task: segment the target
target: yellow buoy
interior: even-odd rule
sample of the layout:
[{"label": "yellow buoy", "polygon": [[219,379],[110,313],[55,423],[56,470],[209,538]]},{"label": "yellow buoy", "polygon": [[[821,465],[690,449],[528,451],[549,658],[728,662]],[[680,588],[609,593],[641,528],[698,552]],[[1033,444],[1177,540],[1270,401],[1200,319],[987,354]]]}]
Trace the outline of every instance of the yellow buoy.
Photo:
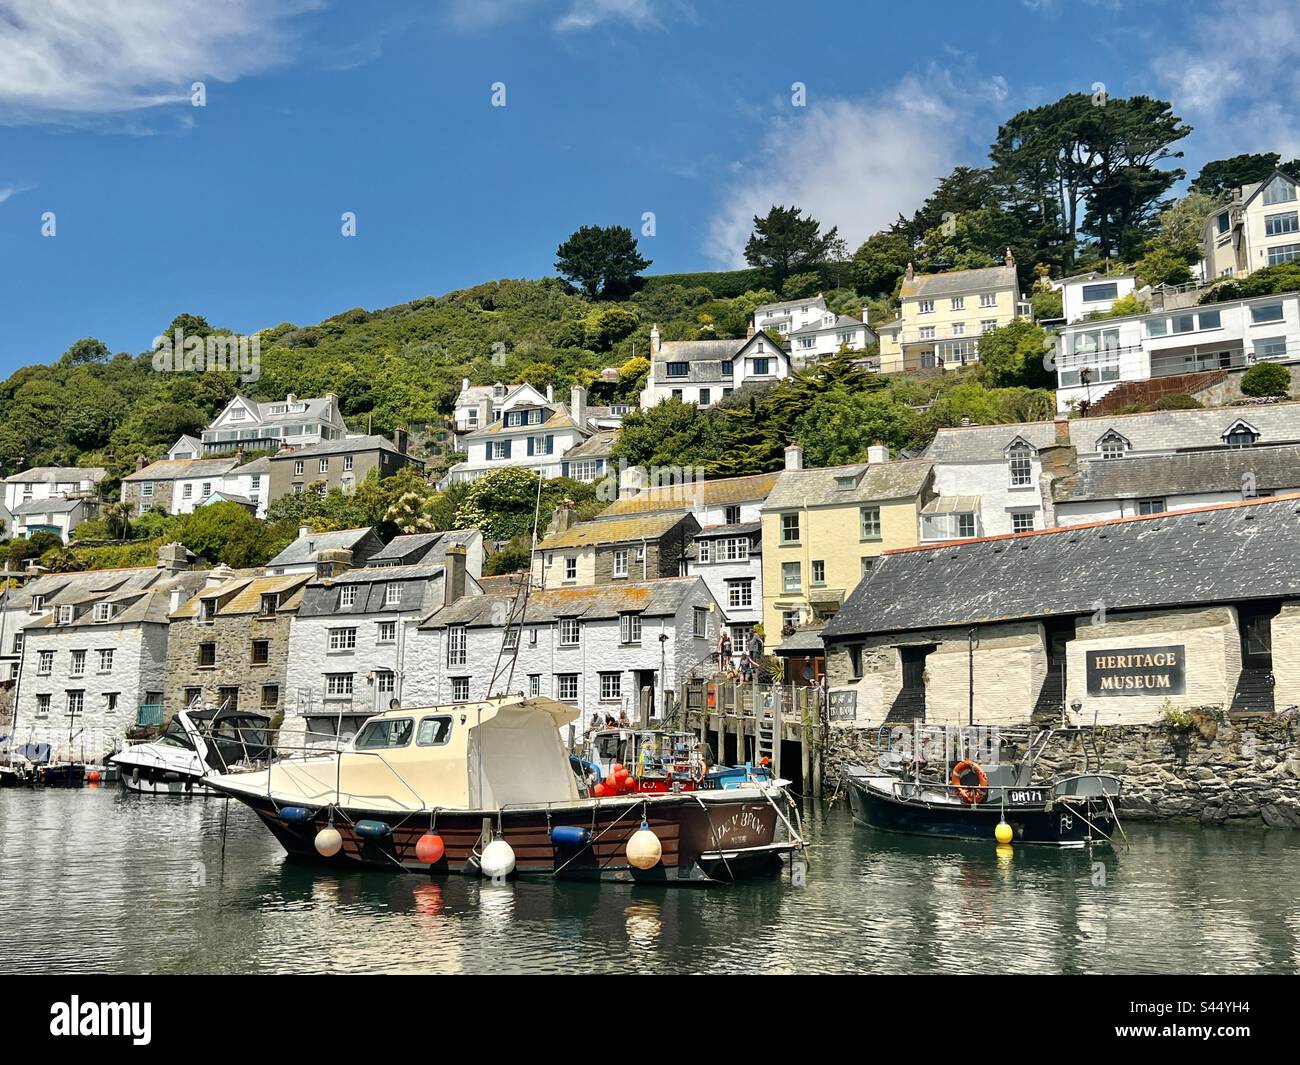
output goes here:
[{"label": "yellow buoy", "polygon": [[1014,835],[1011,827],[1004,819],[997,824],[995,831],[995,838],[999,844],[1006,845],[1011,843]]}]

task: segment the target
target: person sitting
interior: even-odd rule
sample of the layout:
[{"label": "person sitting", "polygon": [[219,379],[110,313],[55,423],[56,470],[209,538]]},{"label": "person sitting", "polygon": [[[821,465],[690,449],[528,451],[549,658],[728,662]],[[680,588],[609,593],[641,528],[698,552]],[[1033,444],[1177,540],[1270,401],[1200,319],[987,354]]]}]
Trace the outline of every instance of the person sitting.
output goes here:
[{"label": "person sitting", "polygon": [[621,728],[630,728],[630,721],[626,710],[625,708],[620,711],[618,722],[618,726]]},{"label": "person sitting", "polygon": [[616,728],[616,722],[614,718],[611,714],[607,713],[605,716],[605,728]]}]

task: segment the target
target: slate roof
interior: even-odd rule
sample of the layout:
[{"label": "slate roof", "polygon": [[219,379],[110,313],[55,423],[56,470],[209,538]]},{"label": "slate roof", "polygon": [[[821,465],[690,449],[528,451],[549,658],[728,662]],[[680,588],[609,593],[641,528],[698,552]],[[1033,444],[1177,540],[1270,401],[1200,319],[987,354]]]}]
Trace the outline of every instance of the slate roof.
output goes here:
[{"label": "slate roof", "polygon": [[290,450],[286,449],[270,457],[271,461],[281,461],[300,458],[373,451],[385,451],[401,455],[402,453],[389,439],[379,435],[362,435],[326,441]]},{"label": "slate roof", "polygon": [[[505,412],[497,419],[484,427],[462,434],[463,440],[476,440],[488,438],[503,434],[536,435],[559,429],[576,428],[583,432],[590,432],[584,427],[579,426],[573,417],[567,404],[558,401],[541,404],[541,409],[548,409],[552,412],[549,418],[539,423],[505,426]],[[510,409],[537,409],[536,406],[521,406]]]},{"label": "slate roof", "polygon": [[[365,567],[348,571],[332,579],[311,580],[303,591],[298,616],[337,616],[341,618],[359,614],[410,612],[427,612],[442,600],[443,565],[416,564],[407,566]],[[350,606],[340,604],[339,587],[357,586],[356,598]],[[395,605],[387,602],[387,587],[393,583],[401,586],[401,601]]]},{"label": "slate roof", "polygon": [[806,306],[816,306],[826,308],[825,300],[823,295],[819,294],[817,296],[808,298],[775,302],[759,306],[755,311],[755,316],[768,311],[778,311]]},{"label": "slate roof", "polygon": [[680,511],[639,517],[606,519],[579,523],[560,533],[546,537],[537,544],[539,550],[550,550],[618,543],[643,539],[654,540],[668,533],[687,517]]},{"label": "slate roof", "polygon": [[269,474],[271,470],[271,456],[263,455],[257,458],[236,467],[229,472],[234,475]]},{"label": "slate roof", "polygon": [[616,500],[600,513],[600,518],[675,510],[681,511],[691,509],[695,506],[710,507],[761,501],[767,497],[781,475],[779,471],[761,474],[692,482],[686,485],[670,485],[648,489],[636,495]]},{"label": "slate roof", "polygon": [[1137,456],[1118,460],[1081,462],[1075,475],[1053,482],[1053,497],[1057,503],[1091,500],[1161,497],[1209,492],[1241,492],[1247,474],[1255,477],[1255,491],[1279,492],[1300,489],[1300,444],[1274,447],[1224,448],[1212,451],[1198,451],[1160,456]]},{"label": "slate roof", "polygon": [[5,483],[41,483],[70,482],[77,483],[82,480],[101,481],[106,475],[106,469],[101,467],[73,467],[43,466],[16,473],[5,478]]},{"label": "slate roof", "polygon": [[844,315],[838,315],[835,321],[829,325],[819,324],[807,326],[790,333],[790,337],[795,337],[835,331],[846,329],[860,329],[864,327],[864,323],[858,319]]},{"label": "slate roof", "polygon": [[730,360],[749,343],[749,338],[715,339],[675,341],[663,341],[654,359],[658,362],[672,362],[717,361]]},{"label": "slate roof", "polygon": [[354,550],[368,538],[376,536],[372,528],[364,528],[312,533],[297,538],[266,564],[267,568],[291,565],[298,565],[315,562],[322,551],[343,550]]},{"label": "slate roof", "polygon": [[1093,613],[1101,602],[1108,611],[1175,607],[1264,598],[1300,596],[1300,554],[1295,548],[1300,527],[1300,494],[927,547],[887,551],[826,626],[827,641],[860,635],[1047,617],[1067,617]]},{"label": "slate roof", "polygon": [[615,429],[595,432],[591,437],[572,448],[562,456],[565,461],[607,457],[618,439],[620,431]]},{"label": "slate roof", "polygon": [[15,516],[23,515],[67,513],[87,504],[88,499],[77,497],[54,496],[41,499],[35,499],[17,504],[11,511]]},{"label": "slate roof", "polygon": [[1276,404],[1184,410],[1159,411],[1139,414],[1102,416],[1074,419],[1069,422],[1071,441],[1081,454],[1095,452],[1098,440],[1112,428],[1129,441],[1135,451],[1170,451],[1201,447],[1220,447],[1224,445],[1223,435],[1236,422],[1245,421],[1261,433],[1260,444],[1300,443],[1300,401]]},{"label": "slate roof", "polygon": [[900,293],[900,298],[933,298],[955,295],[966,295],[976,292],[1008,288],[1019,290],[1015,266],[1003,266],[929,274],[916,274],[912,280],[903,279]]},{"label": "slate roof", "polygon": [[280,593],[281,597],[276,613],[283,613],[296,610],[302,602],[301,589],[311,578],[309,574],[293,574],[291,575],[237,577],[211,589],[202,589],[169,616],[173,619],[195,617],[202,599],[217,597],[219,604],[217,614],[221,616],[259,613],[261,609],[261,598],[263,594]]},{"label": "slate roof", "polygon": [[[312,398],[295,396],[292,407],[305,406],[304,410],[287,410],[281,413],[270,413],[273,407],[287,405],[287,397],[278,400],[258,401],[245,396],[236,396],[231,402],[237,399],[249,407],[255,412],[258,424],[273,424],[283,421],[297,422],[303,418],[325,420],[330,412],[330,397],[320,397]],[[251,428],[247,423],[241,423],[239,428]]]},{"label": "slate roof", "polygon": [[[148,581],[143,575],[127,579],[122,586],[110,592],[86,595],[77,602],[79,608],[76,618],[69,624],[57,625],[57,611],[35,622],[25,623],[24,630],[82,627],[90,628],[147,623],[166,624],[169,619],[168,613],[173,589],[179,589],[186,601],[201,589],[208,575],[206,571],[189,571],[169,577],[161,571],[153,570],[158,580]],[[95,621],[91,604],[97,602],[111,602],[118,605],[118,612],[108,621]]]},{"label": "slate roof", "polygon": [[[623,613],[638,613],[647,617],[674,615],[697,589],[706,590],[701,577],[687,576],[601,586],[541,590],[531,589],[523,624],[527,625],[553,622],[560,618],[578,618],[582,620],[614,619]],[[511,594],[468,596],[434,612],[421,623],[421,628],[441,628],[451,624],[502,629],[501,619],[508,616],[515,596]]]},{"label": "slate roof", "polygon": [[702,527],[695,535],[695,539],[711,538],[732,537],[755,534],[761,531],[761,522],[755,521],[728,525],[722,524]]},{"label": "slate roof", "polygon": [[415,554],[422,560],[425,553],[436,544],[446,534],[439,532],[399,535],[370,557],[370,563],[403,560]]},{"label": "slate roof", "polygon": [[165,459],[156,461],[137,471],[133,472],[122,478],[122,482],[141,481],[162,481],[209,476],[220,476],[234,469],[239,461],[234,458],[211,458],[209,459],[171,460]]},{"label": "slate roof", "polygon": [[47,608],[72,603],[82,603],[123,590],[148,588],[166,576],[157,567],[132,567],[67,573],[48,573],[27,581],[23,587],[9,590],[5,604],[8,610],[29,609],[33,595],[42,595]]},{"label": "slate roof", "polygon": [[928,483],[934,463],[924,458],[888,462],[874,465],[860,464],[782,472],[762,508],[764,512],[793,507],[837,505],[913,497],[919,495]]},{"label": "slate roof", "polygon": [[1056,427],[1053,421],[1037,422],[945,428],[939,429],[923,456],[937,463],[965,463],[1005,460],[1005,452],[1013,440],[1020,437],[1039,451],[1056,443]]},{"label": "slate roof", "polygon": [[820,654],[824,652],[824,646],[822,638],[825,626],[820,624],[799,629],[786,638],[780,645],[772,649],[772,653],[780,655],[813,653]]}]

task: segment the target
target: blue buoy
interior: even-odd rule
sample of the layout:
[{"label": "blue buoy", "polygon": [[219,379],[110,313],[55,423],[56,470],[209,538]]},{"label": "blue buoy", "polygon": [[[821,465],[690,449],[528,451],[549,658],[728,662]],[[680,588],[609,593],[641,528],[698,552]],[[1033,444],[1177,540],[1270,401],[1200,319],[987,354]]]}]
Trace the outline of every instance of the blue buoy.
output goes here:
[{"label": "blue buoy", "polygon": [[591,837],[588,829],[577,826],[562,826],[553,827],[551,833],[552,842],[558,846],[581,846],[587,844]]},{"label": "blue buoy", "polygon": [[372,839],[384,838],[391,835],[391,827],[383,822],[372,820],[360,820],[355,823],[354,830],[358,835]]},{"label": "blue buoy", "polygon": [[315,814],[313,810],[297,806],[287,806],[281,808],[277,815],[280,820],[287,823],[300,824],[313,821]]}]

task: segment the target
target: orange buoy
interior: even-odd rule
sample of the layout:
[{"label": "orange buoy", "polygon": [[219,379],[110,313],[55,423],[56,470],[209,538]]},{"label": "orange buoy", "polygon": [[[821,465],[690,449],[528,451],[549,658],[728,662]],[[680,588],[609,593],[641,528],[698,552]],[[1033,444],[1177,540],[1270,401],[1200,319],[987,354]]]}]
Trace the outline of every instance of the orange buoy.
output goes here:
[{"label": "orange buoy", "polygon": [[598,798],[606,796],[606,788],[603,783],[599,783],[594,786],[593,795]]},{"label": "orange buoy", "polygon": [[418,839],[415,847],[417,859],[424,864],[432,865],[441,860],[445,853],[445,846],[441,837],[434,833],[426,833]]},{"label": "orange buoy", "polygon": [[972,760],[967,759],[959,762],[954,766],[950,782],[956,789],[958,796],[967,804],[976,805],[984,801],[987,796],[988,778],[980,766]]}]

